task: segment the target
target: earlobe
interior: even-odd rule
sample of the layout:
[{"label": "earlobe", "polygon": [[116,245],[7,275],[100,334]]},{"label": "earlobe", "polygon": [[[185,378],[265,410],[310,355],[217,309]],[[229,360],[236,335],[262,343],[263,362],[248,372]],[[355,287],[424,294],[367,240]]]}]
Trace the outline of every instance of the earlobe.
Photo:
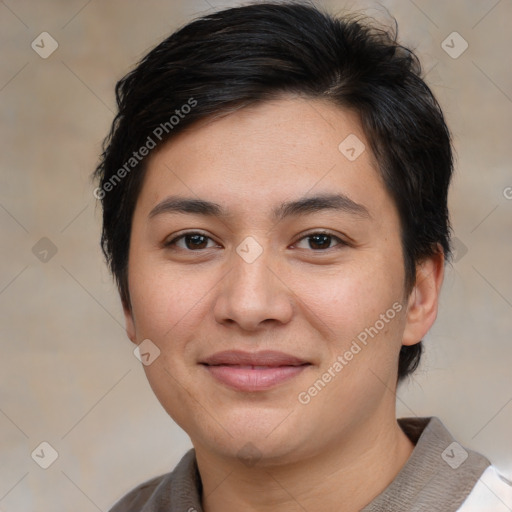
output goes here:
[{"label": "earlobe", "polygon": [[135,326],[134,322],[133,315],[130,305],[126,304],[123,300],[123,310],[125,318],[125,328],[128,338],[135,344],[137,344],[136,336],[135,331]]},{"label": "earlobe", "polygon": [[444,275],[444,253],[440,247],[439,252],[434,255],[427,258],[416,265],[416,282],[412,291],[409,297],[406,320],[402,344],[405,345],[413,345],[421,341],[433,324],[437,316],[439,297]]}]

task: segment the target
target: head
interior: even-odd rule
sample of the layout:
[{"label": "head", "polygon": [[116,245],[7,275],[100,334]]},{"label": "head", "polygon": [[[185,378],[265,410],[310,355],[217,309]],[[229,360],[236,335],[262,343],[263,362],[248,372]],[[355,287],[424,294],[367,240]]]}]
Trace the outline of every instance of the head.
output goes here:
[{"label": "head", "polygon": [[[201,443],[206,433],[195,425],[205,413],[196,403],[183,413],[177,411],[184,388],[241,434],[255,419],[246,411],[258,404],[261,423],[270,430],[289,397],[328,372],[331,376],[318,398],[304,398],[308,407],[305,433],[329,402],[366,399],[366,408],[354,408],[353,417],[364,418],[381,402],[386,391],[367,388],[361,370],[374,373],[375,379],[395,385],[416,369],[421,358],[422,338],[435,319],[444,263],[450,252],[447,196],[452,170],[451,139],[438,103],[422,78],[417,56],[397,42],[397,32],[373,26],[360,16],[331,17],[306,3],[261,3],[217,12],[188,24],[162,42],[116,85],[118,111],[95,174],[100,182],[95,192],[103,207],[102,248],[116,280],[126,317],[128,335],[135,344],[150,338],[162,355],[145,369],[154,391],[172,417]],[[265,393],[239,393],[223,386],[224,406],[208,393],[210,375],[204,375],[204,359],[215,352],[233,349],[290,351],[310,364],[299,376]],[[337,356],[351,350],[354,358],[339,370],[332,368]],[[195,201],[169,202],[170,197]]]}]

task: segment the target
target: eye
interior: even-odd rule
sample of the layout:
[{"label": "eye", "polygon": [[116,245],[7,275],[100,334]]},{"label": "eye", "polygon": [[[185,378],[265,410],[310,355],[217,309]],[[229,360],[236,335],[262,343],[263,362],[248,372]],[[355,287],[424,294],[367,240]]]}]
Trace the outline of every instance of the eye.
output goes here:
[{"label": "eye", "polygon": [[[163,244],[166,247],[178,247],[183,250],[194,251],[211,248],[207,246],[208,244],[208,240],[213,241],[210,237],[200,232],[190,231],[182,234]],[[308,247],[305,247],[317,251],[331,249],[331,242],[334,240],[338,242],[336,245],[347,246],[348,244],[340,238],[332,234],[325,232],[315,232],[302,237],[299,241],[309,240]],[[183,239],[185,246],[179,244]]]},{"label": "eye", "polygon": [[[164,247],[168,247],[177,246],[182,249],[191,251],[205,249],[210,247],[205,247],[205,244],[207,244],[206,240],[213,240],[205,234],[198,232],[187,232],[180,235],[169,241],[164,243]],[[178,245],[178,241],[184,239],[185,247]]]},{"label": "eye", "polygon": [[314,232],[316,233],[311,233],[301,238],[299,242],[303,240],[309,240],[308,247],[306,247],[315,251],[322,250],[331,249],[330,245],[331,241],[335,240],[338,241],[338,245],[344,246],[349,245],[344,241],[335,235],[325,232]]}]

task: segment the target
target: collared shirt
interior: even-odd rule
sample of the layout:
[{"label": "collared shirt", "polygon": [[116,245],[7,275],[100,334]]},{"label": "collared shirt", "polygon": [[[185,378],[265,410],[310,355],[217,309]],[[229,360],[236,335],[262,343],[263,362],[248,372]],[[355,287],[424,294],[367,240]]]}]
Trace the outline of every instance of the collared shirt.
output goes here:
[{"label": "collared shirt", "polygon": [[[392,482],[360,512],[367,512],[506,512],[512,512],[512,483],[499,474],[495,467],[483,455],[463,447],[457,443],[438,418],[398,418],[399,425],[415,446],[410,457]],[[151,479],[133,489],[116,503],[110,512],[203,512],[201,504],[202,486],[194,449],[190,449],[183,457],[173,471]]]}]

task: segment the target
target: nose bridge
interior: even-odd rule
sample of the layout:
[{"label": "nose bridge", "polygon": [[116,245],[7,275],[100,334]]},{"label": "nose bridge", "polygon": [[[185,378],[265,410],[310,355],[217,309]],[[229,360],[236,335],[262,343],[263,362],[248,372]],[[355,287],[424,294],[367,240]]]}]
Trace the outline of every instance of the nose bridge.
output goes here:
[{"label": "nose bridge", "polygon": [[262,236],[258,240],[253,236],[247,236],[235,249],[234,253],[231,256],[231,264],[233,269],[232,284],[233,287],[231,291],[243,298],[253,296],[256,301],[265,301],[272,292],[272,288],[275,284],[269,275],[273,275],[270,269],[272,257],[270,245],[264,241]]},{"label": "nose bridge", "polygon": [[230,320],[235,321],[245,328],[254,328],[261,322],[271,319],[287,322],[291,313],[291,306],[289,298],[285,292],[286,288],[275,274],[275,259],[269,244],[264,241],[262,236],[259,240],[252,236],[247,236],[234,250],[229,259],[229,266],[231,270],[221,286],[221,291],[217,298],[215,313],[219,322]]}]

